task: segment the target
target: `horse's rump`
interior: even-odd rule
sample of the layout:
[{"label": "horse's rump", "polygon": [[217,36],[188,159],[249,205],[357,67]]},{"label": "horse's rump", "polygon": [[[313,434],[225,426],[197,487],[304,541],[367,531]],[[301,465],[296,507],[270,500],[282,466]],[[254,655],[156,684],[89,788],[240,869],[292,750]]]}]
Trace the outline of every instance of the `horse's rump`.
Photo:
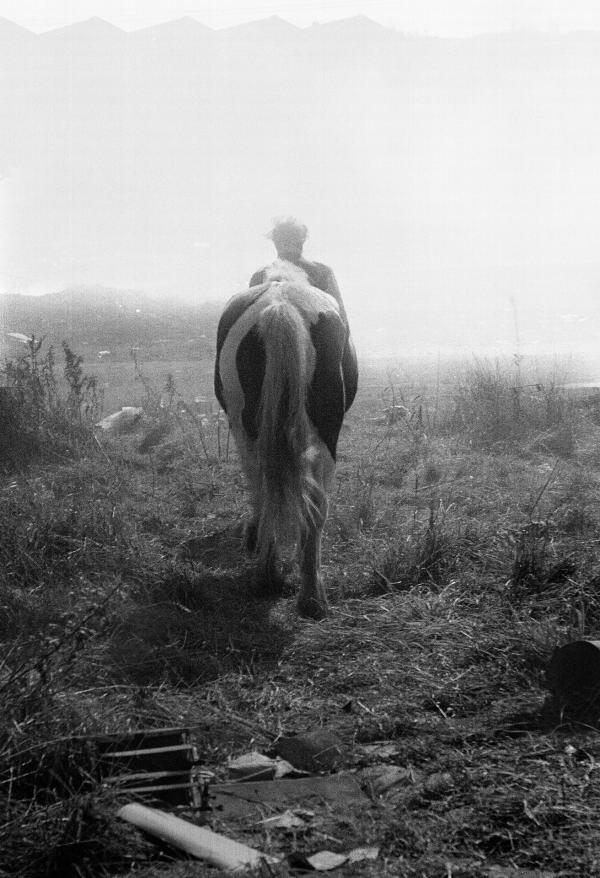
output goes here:
[{"label": "horse's rump", "polygon": [[298,538],[303,549],[302,569],[304,584],[299,604],[303,613],[319,617],[325,612],[326,600],[319,575],[320,533],[327,514],[327,488],[334,469],[338,436],[349,401],[346,395],[344,358],[348,356],[348,327],[337,303],[329,294],[301,282],[303,278],[285,274],[285,266],[275,266],[272,279],[233,298],[227,305],[218,327],[215,392],[228,417],[253,495],[254,517],[260,559],[267,570],[276,544],[284,535]]}]

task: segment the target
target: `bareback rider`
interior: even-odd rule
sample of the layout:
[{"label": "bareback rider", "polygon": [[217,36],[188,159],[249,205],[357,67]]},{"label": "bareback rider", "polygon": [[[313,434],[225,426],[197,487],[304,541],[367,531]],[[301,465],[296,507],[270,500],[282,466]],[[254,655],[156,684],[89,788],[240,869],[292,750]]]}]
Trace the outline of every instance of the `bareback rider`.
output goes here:
[{"label": "bareback rider", "polygon": [[[277,252],[277,258],[293,263],[304,271],[311,285],[329,294],[338,302],[343,320],[348,325],[347,315],[338,285],[332,269],[321,263],[306,260],[303,256],[303,249],[308,233],[307,227],[293,218],[275,219],[273,230],[266,236],[272,240]],[[263,268],[254,273],[250,281],[250,287],[265,283],[267,268]]]},{"label": "bareback rider", "polygon": [[[273,241],[279,259],[288,261],[302,269],[311,285],[332,296],[338,303],[341,317],[346,327],[346,337],[342,359],[342,367],[345,389],[345,412],[349,409],[356,395],[358,380],[358,375],[356,353],[349,332],[349,326],[346,312],[340,291],[332,269],[321,263],[306,260],[303,256],[303,247],[308,234],[307,227],[293,218],[275,219],[273,229],[267,236]],[[250,288],[265,283],[269,266],[255,272],[250,280]]]}]

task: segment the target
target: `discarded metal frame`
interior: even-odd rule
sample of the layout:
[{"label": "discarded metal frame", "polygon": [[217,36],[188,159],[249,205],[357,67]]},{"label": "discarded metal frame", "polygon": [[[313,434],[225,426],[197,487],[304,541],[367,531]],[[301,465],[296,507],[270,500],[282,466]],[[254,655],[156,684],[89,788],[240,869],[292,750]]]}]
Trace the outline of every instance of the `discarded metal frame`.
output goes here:
[{"label": "discarded metal frame", "polygon": [[178,727],[161,729],[143,729],[124,734],[101,735],[86,739],[96,779],[105,786],[128,792],[137,796],[176,805],[185,805],[200,809],[205,806],[208,793],[208,775],[199,767],[199,755],[188,728]]}]

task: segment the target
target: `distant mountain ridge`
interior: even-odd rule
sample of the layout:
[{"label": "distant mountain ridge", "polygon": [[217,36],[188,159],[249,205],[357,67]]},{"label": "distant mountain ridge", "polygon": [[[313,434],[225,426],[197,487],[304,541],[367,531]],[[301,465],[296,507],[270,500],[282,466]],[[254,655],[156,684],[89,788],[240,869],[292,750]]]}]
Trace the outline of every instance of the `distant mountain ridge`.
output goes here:
[{"label": "distant mountain ridge", "polygon": [[361,44],[367,52],[378,44],[396,45],[406,39],[406,35],[378,23],[362,15],[299,27],[276,15],[218,29],[211,28],[192,16],[187,15],[180,18],[130,31],[125,30],[97,16],[36,34],[6,19],[0,19],[0,48],[10,57],[12,49],[24,49],[40,55],[62,53],[80,56],[83,49],[92,52],[93,57],[125,51],[145,53],[163,49],[173,49],[178,43],[183,50],[194,48],[205,51],[222,51],[235,50],[253,54],[268,48],[276,52],[282,47],[313,48],[327,51],[327,47],[352,49]]},{"label": "distant mountain ridge", "polygon": [[196,29],[217,34],[230,34],[240,32],[256,31],[262,29],[268,30],[271,34],[286,32],[306,32],[323,27],[333,29],[340,27],[344,29],[362,27],[391,30],[362,14],[323,23],[315,23],[306,27],[298,27],[277,14],[239,24],[216,29],[205,24],[193,16],[186,15],[176,19],[170,19],[161,23],[130,30],[125,30],[99,16],[95,16],[41,32],[37,34],[3,17],[0,17],[0,33],[10,26],[16,30],[23,31],[41,39],[49,35],[67,34],[71,33],[77,36],[102,35],[115,35],[119,33],[127,35],[139,35],[152,31],[156,33],[163,29],[171,31],[175,28],[179,28],[183,23]]},{"label": "distant mountain ridge", "polygon": [[[350,313],[354,340],[362,357],[373,355],[400,356],[439,351],[462,350],[463,354],[495,352],[510,356],[517,352],[548,354],[554,347],[558,352],[596,351],[600,342],[600,307],[596,293],[600,286],[600,265],[586,271],[564,270],[558,273],[564,286],[571,280],[578,289],[589,291],[581,296],[543,298],[543,290],[549,286],[550,270],[538,276],[533,272],[527,282],[535,290],[531,299],[512,302],[492,299],[494,279],[481,274],[478,281],[481,297],[476,306],[461,298],[456,282],[442,321],[431,325],[423,320],[423,312],[433,310],[435,299],[407,299],[402,306],[402,322],[397,324],[393,305],[373,313],[372,303],[368,299]],[[39,296],[12,294],[0,295],[0,362],[24,352],[24,342],[14,335],[43,337],[59,352],[64,341],[89,364],[100,358],[100,352],[108,352],[109,360],[129,362],[132,349],[138,349],[141,360],[213,360],[217,326],[223,307],[223,302],[180,303],[176,298],[149,294],[142,291],[96,286],[78,286]],[[506,288],[517,288],[524,278],[507,270]]]},{"label": "distant mountain ridge", "polygon": [[88,360],[96,359],[100,351],[109,351],[115,359],[128,359],[133,347],[154,358],[175,358],[197,359],[213,355],[217,321],[223,306],[218,303],[210,303],[182,305],[133,290],[122,290],[103,287],[77,287],[39,296],[8,294],[0,297],[0,348],[8,357],[20,353],[23,345],[9,333],[46,338],[47,344],[59,349],[63,341]]},{"label": "distant mountain ridge", "polygon": [[561,51],[599,47],[600,31],[576,30],[561,34],[530,30],[508,31],[489,33],[485,32],[468,37],[441,37],[398,30],[381,24],[362,13],[349,17],[314,23],[308,26],[297,26],[277,15],[216,29],[189,15],[133,30],[125,30],[101,17],[96,16],[37,33],[0,16],[0,47],[8,51],[12,45],[42,52],[46,50],[78,51],[83,46],[111,51],[121,48],[131,50],[155,49],[163,44],[170,47],[177,39],[189,46],[222,48],[242,46],[249,51],[255,42],[259,47],[270,46],[276,50],[279,43],[302,46],[319,45],[361,47],[365,51],[371,51],[374,46],[409,50],[416,47],[445,47],[458,49],[466,54],[493,45],[493,52],[507,50],[510,56],[514,47],[534,41],[539,45],[560,46]]},{"label": "distant mountain ridge", "polygon": [[361,38],[390,34],[406,39],[422,41],[453,42],[467,44],[472,41],[501,38],[535,38],[556,41],[581,37],[594,38],[600,36],[600,32],[576,29],[558,34],[534,29],[511,30],[496,32],[483,32],[467,37],[443,37],[401,30],[383,25],[366,15],[361,13],[347,17],[314,23],[306,26],[297,26],[277,14],[215,29],[189,14],[159,23],[130,30],[126,30],[99,16],[94,16],[37,33],[0,15],[0,38],[28,36],[41,43],[50,38],[65,37],[79,39],[105,39],[127,37],[135,41],[137,37],[167,33],[181,32],[185,29],[191,29],[198,35],[212,35],[217,38],[247,34],[272,37],[298,35],[309,36],[319,33],[335,34],[338,38],[347,35]]}]

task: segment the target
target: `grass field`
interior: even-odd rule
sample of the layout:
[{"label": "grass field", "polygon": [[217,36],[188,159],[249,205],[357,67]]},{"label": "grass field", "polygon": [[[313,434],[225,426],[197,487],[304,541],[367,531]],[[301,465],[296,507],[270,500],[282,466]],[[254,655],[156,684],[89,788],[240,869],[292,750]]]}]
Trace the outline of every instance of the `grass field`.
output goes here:
[{"label": "grass field", "polygon": [[[224,425],[202,420],[176,399],[210,398],[212,363],[140,364],[141,379],[131,363],[94,366],[104,390],[105,411],[140,403],[146,414],[133,435],[95,439],[85,422],[54,446],[65,417],[48,427],[46,447],[35,446],[26,465],[8,466],[1,480],[0,665],[0,875],[141,876],[215,874],[206,866],[171,861],[115,818],[117,798],[87,782],[68,743],[71,736],[144,727],[190,725],[205,765],[224,778],[228,759],[254,749],[268,751],[281,735],[324,729],[340,743],[337,770],[354,774],[366,797],[308,817],[297,830],[234,823],[225,811],[211,815],[213,828],[271,853],[377,846],[378,859],[337,869],[341,876],[454,876],[460,878],[600,875],[600,743],[593,716],[584,724],[563,715],[544,688],[545,670],[554,648],[572,639],[596,637],[600,623],[600,400],[562,390],[570,369],[516,359],[508,362],[364,361],[359,395],[341,435],[338,467],[324,543],[324,572],[332,608],[326,622],[306,622],[295,614],[296,572],[286,561],[288,591],[278,600],[261,594],[239,546],[239,526],[248,510],[234,448]],[[179,548],[194,539],[195,560],[181,559]],[[157,440],[140,453],[140,441],[160,424]],[[289,874],[285,865],[270,874]]]}]

